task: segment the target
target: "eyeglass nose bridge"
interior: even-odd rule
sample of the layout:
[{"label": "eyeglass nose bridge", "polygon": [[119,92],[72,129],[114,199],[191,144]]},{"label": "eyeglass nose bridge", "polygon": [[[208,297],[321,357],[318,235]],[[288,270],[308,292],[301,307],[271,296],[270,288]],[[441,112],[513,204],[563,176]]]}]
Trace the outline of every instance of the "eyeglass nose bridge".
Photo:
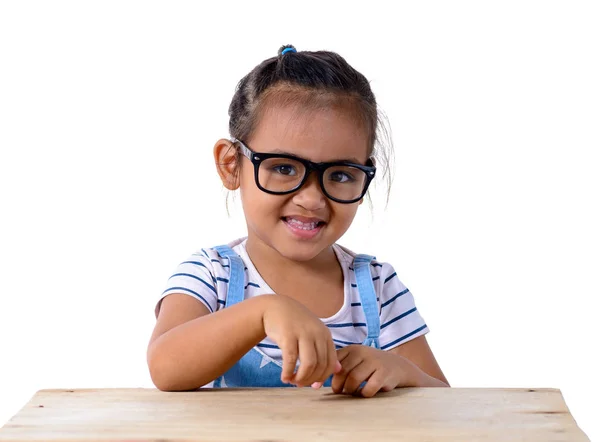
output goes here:
[{"label": "eyeglass nose bridge", "polygon": [[325,171],[329,166],[321,164],[311,162],[307,160],[302,161],[305,167],[304,175],[298,186],[293,189],[294,193],[304,187],[309,179],[312,172],[315,172],[318,185],[320,191],[325,198],[328,198],[328,193],[326,192],[323,180]]}]

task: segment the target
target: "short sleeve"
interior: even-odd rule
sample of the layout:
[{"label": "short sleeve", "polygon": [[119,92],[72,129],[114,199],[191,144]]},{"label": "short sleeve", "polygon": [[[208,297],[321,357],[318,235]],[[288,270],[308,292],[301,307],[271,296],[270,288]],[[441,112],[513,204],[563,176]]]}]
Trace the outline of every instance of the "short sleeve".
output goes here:
[{"label": "short sleeve", "polygon": [[427,325],[417,309],[413,295],[400,280],[394,268],[388,263],[377,263],[374,267],[377,274],[374,278],[376,292],[379,298],[380,308],[380,337],[379,342],[382,350],[389,350],[429,332]]},{"label": "short sleeve", "polygon": [[[217,283],[219,275],[215,275],[216,271],[223,268],[220,263],[218,266],[213,266],[213,261],[221,262],[217,258],[216,252],[210,249],[206,250],[202,250],[189,256],[186,260],[180,263],[166,283],[155,308],[155,315],[158,317],[161,301],[167,296],[175,293],[182,293],[193,297],[204,304],[211,313],[217,311],[219,304],[224,304],[224,301],[220,301],[217,290]],[[214,253],[215,257],[211,257]]]}]

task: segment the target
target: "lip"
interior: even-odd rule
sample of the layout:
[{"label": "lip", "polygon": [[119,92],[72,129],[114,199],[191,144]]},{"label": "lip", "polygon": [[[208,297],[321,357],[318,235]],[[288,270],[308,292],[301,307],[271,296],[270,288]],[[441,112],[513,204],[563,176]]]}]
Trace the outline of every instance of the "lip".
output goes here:
[{"label": "lip", "polygon": [[[284,217],[281,221],[285,224],[286,227],[296,238],[306,240],[312,239],[318,235],[325,226],[325,224],[320,224],[315,228],[311,230],[307,230],[299,228],[287,222],[285,218],[288,217]],[[315,218],[297,217],[293,216],[295,217],[291,217],[303,222],[314,222],[323,221]]]},{"label": "lip", "polygon": [[288,215],[281,218],[293,218],[304,223],[315,222],[320,222],[325,223],[325,220],[321,219],[322,218],[309,217],[293,215]]}]

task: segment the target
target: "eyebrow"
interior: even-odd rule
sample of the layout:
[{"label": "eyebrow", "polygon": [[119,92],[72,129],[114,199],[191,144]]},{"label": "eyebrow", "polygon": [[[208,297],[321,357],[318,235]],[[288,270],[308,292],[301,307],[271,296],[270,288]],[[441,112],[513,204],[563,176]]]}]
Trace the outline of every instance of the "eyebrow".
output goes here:
[{"label": "eyebrow", "polygon": [[[353,158],[344,158],[334,159],[329,161],[325,161],[325,163],[340,162],[349,162],[357,164],[362,164],[357,158],[351,157]],[[281,154],[288,155],[299,158],[303,159],[307,159],[291,153],[280,149],[275,150],[268,153]]]}]

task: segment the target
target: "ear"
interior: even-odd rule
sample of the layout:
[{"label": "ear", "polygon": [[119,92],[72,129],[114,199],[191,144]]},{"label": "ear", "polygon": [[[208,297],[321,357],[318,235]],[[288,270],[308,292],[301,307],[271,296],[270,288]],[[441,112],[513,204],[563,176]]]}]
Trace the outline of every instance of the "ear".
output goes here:
[{"label": "ear", "polygon": [[226,139],[219,139],[215,145],[213,152],[217,171],[223,183],[224,187],[230,190],[235,190],[239,188],[240,184],[239,176],[238,151],[237,147],[230,141]]}]

